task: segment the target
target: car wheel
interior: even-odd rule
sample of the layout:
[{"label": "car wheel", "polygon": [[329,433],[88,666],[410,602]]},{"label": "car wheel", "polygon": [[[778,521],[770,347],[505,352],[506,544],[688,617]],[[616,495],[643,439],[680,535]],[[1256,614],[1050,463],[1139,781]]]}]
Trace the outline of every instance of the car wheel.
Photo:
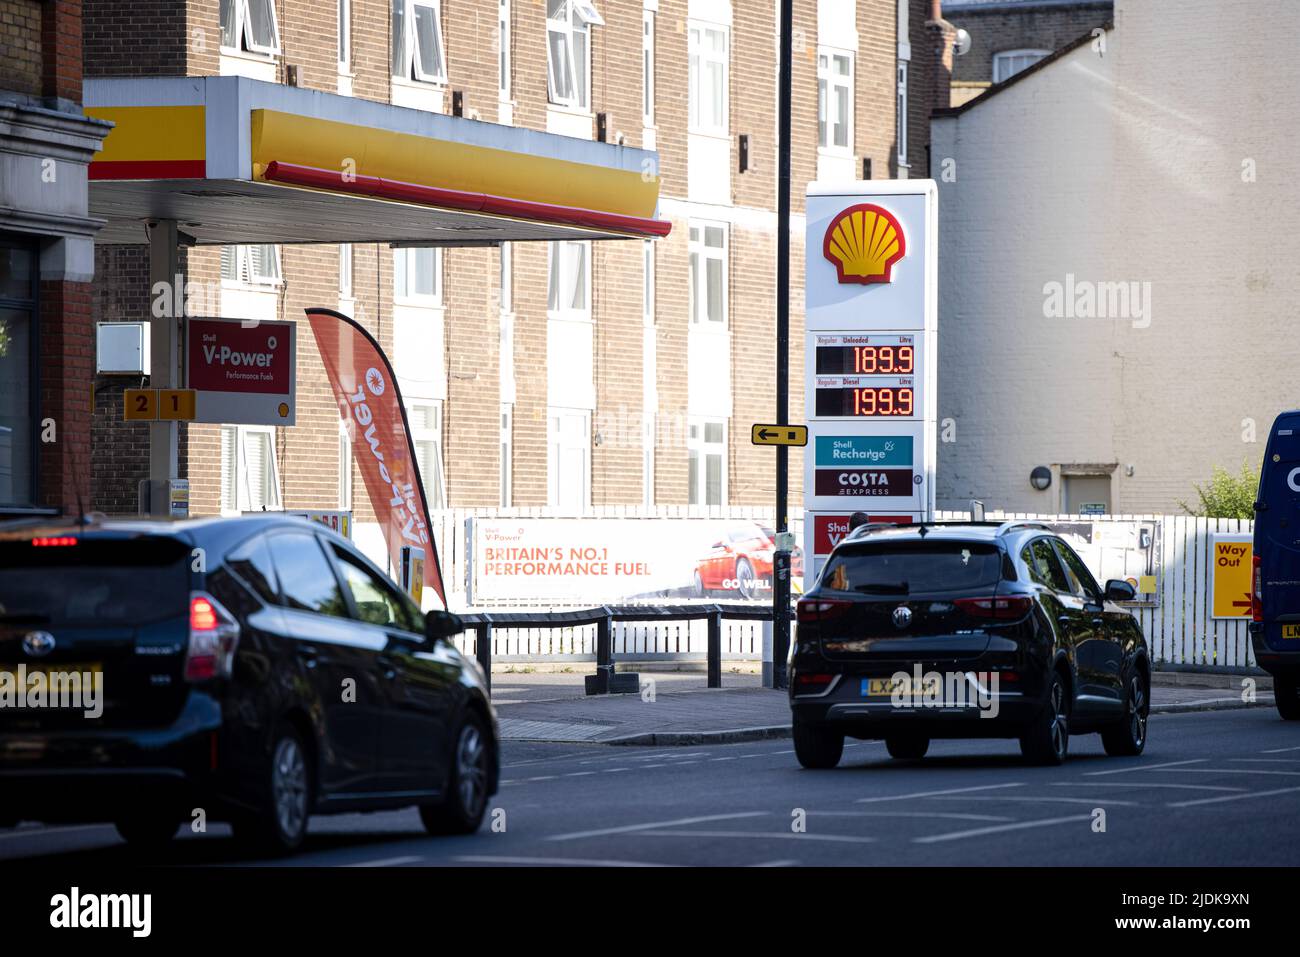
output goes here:
[{"label": "car wheel", "polygon": [[1125,714],[1122,720],[1101,732],[1102,742],[1107,754],[1113,756],[1136,756],[1142,754],[1146,742],[1149,711],[1149,697],[1146,681],[1141,673],[1134,671],[1129,680],[1125,696]]},{"label": "car wheel", "polygon": [[1274,693],[1277,710],[1282,719],[1291,721],[1300,720],[1300,684],[1295,677],[1274,678]]},{"label": "car wheel", "polygon": [[180,825],[179,819],[168,811],[159,811],[154,813],[136,812],[115,821],[115,827],[118,833],[127,844],[136,850],[156,852],[168,846],[174,837]]},{"label": "car wheel", "polygon": [[311,764],[301,736],[293,726],[283,725],[276,732],[269,760],[262,770],[260,806],[255,815],[233,822],[237,837],[250,843],[259,851],[270,854],[288,854],[298,849],[305,839],[311,807]]},{"label": "car wheel", "polygon": [[453,763],[444,799],[440,804],[420,806],[421,821],[431,834],[473,834],[480,826],[487,804],[492,744],[490,734],[483,719],[476,712],[470,711],[457,733],[453,754]]},{"label": "car wheel", "polygon": [[742,599],[747,600],[754,598],[756,587],[755,576],[752,566],[747,559],[742,558],[737,561],[735,571],[735,577],[737,584],[737,592]]},{"label": "car wheel", "polygon": [[693,593],[696,598],[704,598],[706,593],[702,577],[699,571],[695,571],[693,581]]},{"label": "car wheel", "polygon": [[1020,738],[1020,745],[1023,756],[1031,763],[1045,765],[1061,765],[1068,752],[1070,702],[1065,683],[1058,671],[1052,671],[1047,698],[1041,711],[1032,721]]},{"label": "car wheel", "polygon": [[824,727],[794,720],[792,732],[797,760],[803,767],[811,769],[826,769],[833,768],[840,762],[844,745],[844,735],[830,730]]},{"label": "car wheel", "polygon": [[891,757],[902,760],[915,759],[920,759],[927,753],[930,742],[930,738],[911,735],[906,736],[891,736],[886,738],[886,744],[887,750]]}]

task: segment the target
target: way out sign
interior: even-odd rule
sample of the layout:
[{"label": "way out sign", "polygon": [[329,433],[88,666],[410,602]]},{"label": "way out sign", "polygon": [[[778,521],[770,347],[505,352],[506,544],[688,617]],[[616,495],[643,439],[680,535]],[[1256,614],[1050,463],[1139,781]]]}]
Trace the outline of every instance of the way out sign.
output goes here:
[{"label": "way out sign", "polygon": [[1211,618],[1247,618],[1251,617],[1252,555],[1252,536],[1248,534],[1211,534]]}]

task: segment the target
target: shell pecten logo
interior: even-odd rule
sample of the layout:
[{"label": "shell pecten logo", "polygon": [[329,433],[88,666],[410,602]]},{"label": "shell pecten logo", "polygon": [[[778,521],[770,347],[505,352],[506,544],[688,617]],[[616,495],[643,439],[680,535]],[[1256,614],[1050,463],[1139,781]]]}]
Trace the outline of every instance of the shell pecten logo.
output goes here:
[{"label": "shell pecten logo", "polygon": [[844,209],[832,220],[825,233],[823,251],[825,258],[836,267],[839,283],[873,284],[891,282],[892,267],[905,256],[906,248],[902,227],[892,213],[875,204],[859,204]]}]

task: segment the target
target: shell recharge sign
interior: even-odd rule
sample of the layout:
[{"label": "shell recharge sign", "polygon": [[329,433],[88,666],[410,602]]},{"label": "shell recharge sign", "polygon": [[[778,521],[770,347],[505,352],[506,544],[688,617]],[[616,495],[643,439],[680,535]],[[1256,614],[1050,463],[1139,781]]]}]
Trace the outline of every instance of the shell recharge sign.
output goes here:
[{"label": "shell recharge sign", "polygon": [[805,580],[812,580],[835,544],[847,533],[849,516],[855,511],[867,513],[873,521],[908,522],[931,516],[935,507],[934,467],[936,446],[937,192],[931,180],[900,180],[810,185],[807,193],[806,278],[805,407],[808,411],[809,443],[805,453]]},{"label": "shell recharge sign", "polygon": [[[426,499],[395,374],[385,354],[370,334],[352,319],[329,309],[308,309],[307,314],[342,417],[348,421],[354,459],[362,475],[372,507],[385,536],[391,568],[400,573],[406,567],[421,569],[422,584],[434,590],[445,609],[446,600],[436,547],[431,535]],[[419,595],[419,588],[411,587],[411,593]],[[428,556],[421,564],[418,555]]]}]

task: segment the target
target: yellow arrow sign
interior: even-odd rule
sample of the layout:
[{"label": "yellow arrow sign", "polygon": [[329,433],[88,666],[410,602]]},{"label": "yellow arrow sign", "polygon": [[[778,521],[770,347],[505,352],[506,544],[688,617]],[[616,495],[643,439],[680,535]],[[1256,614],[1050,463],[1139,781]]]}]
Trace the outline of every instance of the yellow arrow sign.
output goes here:
[{"label": "yellow arrow sign", "polygon": [[751,443],[755,445],[786,446],[806,446],[808,441],[808,430],[806,425],[793,425],[755,424],[751,430]]}]

